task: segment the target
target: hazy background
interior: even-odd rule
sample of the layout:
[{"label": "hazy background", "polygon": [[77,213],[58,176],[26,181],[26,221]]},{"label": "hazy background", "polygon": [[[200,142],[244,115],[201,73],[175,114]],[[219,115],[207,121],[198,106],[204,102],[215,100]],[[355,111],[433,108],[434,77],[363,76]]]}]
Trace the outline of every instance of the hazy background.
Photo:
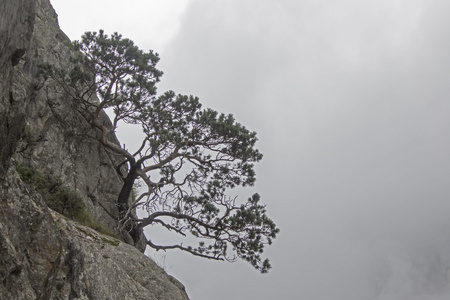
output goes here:
[{"label": "hazy background", "polygon": [[[238,121],[259,133],[259,147],[265,156],[258,168],[256,189],[239,194],[243,199],[257,190],[267,205],[269,214],[281,229],[281,235],[266,252],[274,267],[268,275],[261,275],[244,262],[232,264],[208,261],[178,252],[148,253],[185,285],[192,300],[258,299],[353,300],[450,300],[450,56],[450,2],[438,0],[242,0],[176,0],[80,1],[52,0],[63,30],[73,39],[78,39],[84,31],[103,29],[110,33],[117,31],[132,39],[144,50],[153,49],[161,55],[160,67],[165,73],[158,91],[172,89],[177,92],[199,96],[204,106],[235,115]],[[128,131],[121,139],[125,142],[131,137]]]}]

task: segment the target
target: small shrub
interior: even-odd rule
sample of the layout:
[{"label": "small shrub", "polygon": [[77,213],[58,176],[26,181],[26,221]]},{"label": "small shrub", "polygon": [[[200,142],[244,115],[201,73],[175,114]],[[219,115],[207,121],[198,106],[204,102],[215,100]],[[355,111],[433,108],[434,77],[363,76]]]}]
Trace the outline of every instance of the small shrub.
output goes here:
[{"label": "small shrub", "polygon": [[31,128],[30,126],[25,126],[24,130],[21,137],[21,140],[16,151],[23,154],[26,153],[31,153],[35,148],[38,142],[38,139],[35,133]]},{"label": "small shrub", "polygon": [[74,191],[63,185],[62,180],[50,172],[47,174],[42,174],[32,167],[28,167],[17,163],[16,168],[22,180],[35,188],[37,192],[41,194],[44,200],[49,207],[54,210],[72,219],[74,219],[84,211],[85,207],[82,198]]},{"label": "small shrub", "polygon": [[80,195],[63,184],[62,180],[52,173],[43,174],[32,167],[17,163],[16,164],[16,169],[24,182],[34,187],[38,193],[40,193],[46,203],[50,208],[67,217],[93,229],[100,233],[115,237],[116,237],[112,232],[101,225],[93,219],[85,209],[85,205]]}]

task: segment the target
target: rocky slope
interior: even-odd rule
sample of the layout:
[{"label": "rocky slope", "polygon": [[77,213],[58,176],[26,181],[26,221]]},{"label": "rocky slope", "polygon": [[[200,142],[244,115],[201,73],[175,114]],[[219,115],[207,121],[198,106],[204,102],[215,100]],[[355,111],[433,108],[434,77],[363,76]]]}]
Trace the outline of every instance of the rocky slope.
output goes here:
[{"label": "rocky slope", "polygon": [[[0,299],[188,299],[183,286],[141,253],[144,248],[140,245],[128,245],[130,239],[118,232],[117,208],[115,202],[120,186],[120,179],[114,169],[120,159],[106,152],[95,140],[87,137],[95,133],[73,107],[70,99],[56,86],[50,83],[44,85],[36,78],[37,64],[40,60],[64,67],[69,64],[70,51],[68,39],[58,26],[56,14],[48,0],[2,0],[0,4],[0,212]],[[50,172],[61,179],[62,183],[80,196],[88,212],[96,222],[116,233],[118,238],[102,235],[90,228],[81,225],[49,209],[42,196],[33,186],[22,181],[16,170],[18,164],[46,173]],[[110,122],[105,114],[103,122]]]}]

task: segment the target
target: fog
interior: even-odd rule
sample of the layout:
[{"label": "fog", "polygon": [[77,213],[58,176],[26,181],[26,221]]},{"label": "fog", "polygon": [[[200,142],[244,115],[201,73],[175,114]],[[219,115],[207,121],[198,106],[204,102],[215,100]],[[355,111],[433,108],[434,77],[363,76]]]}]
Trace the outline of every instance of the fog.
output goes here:
[{"label": "fog", "polygon": [[[229,299],[388,300],[440,300],[450,298],[450,99],[450,1],[424,0],[328,0],[274,1],[264,0],[180,1],[89,1],[90,9],[86,11],[87,1],[78,1],[76,5],[60,0],[53,0],[62,29],[74,40],[85,31],[103,28],[108,32],[118,31],[131,38],[142,48],[156,50],[161,56],[159,68],[165,72],[158,91],[172,89],[180,93],[198,95],[204,106],[234,115],[239,122],[258,132],[260,149],[265,156],[257,168],[257,183],[254,189],[238,191],[243,200],[256,191],[260,193],[270,215],[281,230],[280,235],[265,252],[274,267],[267,275],[261,275],[245,262],[229,263],[207,261],[178,252],[148,253],[185,285],[191,300]],[[121,140],[131,139],[133,130],[123,130]]]}]

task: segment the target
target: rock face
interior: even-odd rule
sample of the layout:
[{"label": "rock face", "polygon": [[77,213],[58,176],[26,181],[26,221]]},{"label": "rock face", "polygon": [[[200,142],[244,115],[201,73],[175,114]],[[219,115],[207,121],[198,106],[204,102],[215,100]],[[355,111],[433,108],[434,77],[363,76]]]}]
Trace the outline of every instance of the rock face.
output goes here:
[{"label": "rock face", "polygon": [[[88,212],[104,226],[113,231],[117,230],[118,214],[116,200],[120,190],[121,179],[117,175],[114,167],[120,163],[121,158],[110,154],[92,137],[96,134],[74,106],[74,102],[56,83],[49,81],[44,84],[35,75],[29,81],[35,89],[33,96],[26,105],[26,121],[25,128],[35,141],[32,148],[21,152],[16,158],[23,164],[33,166],[43,171],[51,171],[57,176],[61,178],[65,184],[80,194],[84,199]],[[56,15],[48,0],[36,0],[36,15],[33,34],[32,47],[25,53],[23,65],[28,65],[28,61],[47,62],[59,67],[68,68],[70,64],[70,41],[59,28]],[[108,117],[103,113],[103,122],[109,122]],[[36,63],[31,63],[34,74],[36,71]],[[19,69],[23,63],[18,64]]]},{"label": "rock face", "polygon": [[9,164],[9,158],[14,152],[25,125],[25,103],[29,101],[33,94],[32,84],[23,84],[23,74],[26,73],[29,77],[32,73],[32,68],[29,64],[21,67],[19,73],[15,69],[26,50],[31,48],[33,29],[35,14],[35,1],[23,0],[16,1],[1,1],[0,6],[0,94],[0,139],[2,142],[0,149],[0,179],[4,176]]},{"label": "rock face", "polygon": [[21,181],[14,168],[10,168],[3,183],[0,217],[0,299],[87,299],[134,299],[183,300],[188,299],[183,286],[176,280],[168,275],[150,259],[132,246],[112,237],[102,235],[90,228],[85,227],[49,210],[39,194]]},{"label": "rock face", "polygon": [[[87,137],[96,134],[73,106],[72,101],[56,86],[50,83],[42,84],[36,76],[38,62],[45,61],[63,67],[68,66],[71,53],[68,39],[58,26],[57,16],[48,0],[1,0],[0,8],[0,300],[15,299],[188,299],[183,286],[176,280],[168,275],[151,260],[141,253],[143,249],[141,245],[128,245],[126,234],[119,239],[102,235],[90,228],[81,225],[49,209],[39,193],[31,186],[23,182],[17,173],[14,161],[43,171],[50,171],[61,179],[65,185],[75,191],[82,197],[88,212],[97,222],[118,234],[118,214],[116,200],[122,183],[114,168],[122,158],[107,153],[94,139]],[[33,147],[27,144],[26,137],[33,139]],[[110,122],[105,113],[102,121]]]}]

